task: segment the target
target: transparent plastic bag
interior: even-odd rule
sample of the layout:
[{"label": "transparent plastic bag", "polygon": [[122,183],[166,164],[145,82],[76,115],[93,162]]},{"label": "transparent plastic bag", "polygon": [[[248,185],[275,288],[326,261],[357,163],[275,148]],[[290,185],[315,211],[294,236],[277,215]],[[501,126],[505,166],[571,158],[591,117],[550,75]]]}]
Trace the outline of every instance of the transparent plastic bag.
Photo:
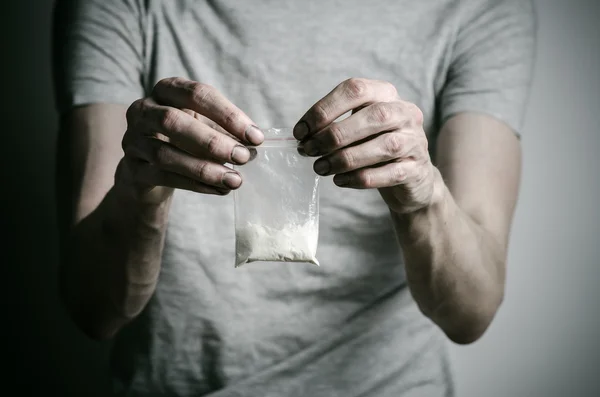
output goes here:
[{"label": "transparent plastic bag", "polygon": [[243,185],[234,192],[236,245],[236,259],[235,268],[247,263],[260,261],[275,262],[303,262],[320,266],[316,256],[319,228],[319,177],[313,170],[313,160],[303,155],[301,146],[293,136],[291,128],[280,129],[272,128],[264,131],[265,141],[261,145],[252,148],[254,158],[246,164],[234,168],[242,175]]}]

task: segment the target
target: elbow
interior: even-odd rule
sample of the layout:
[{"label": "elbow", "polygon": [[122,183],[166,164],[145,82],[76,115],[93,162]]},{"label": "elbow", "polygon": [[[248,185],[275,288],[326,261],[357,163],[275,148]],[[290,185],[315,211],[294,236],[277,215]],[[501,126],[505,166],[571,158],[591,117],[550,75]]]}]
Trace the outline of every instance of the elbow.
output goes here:
[{"label": "elbow", "polygon": [[469,345],[474,343],[480,339],[484,334],[488,327],[485,325],[479,325],[479,326],[466,329],[458,330],[444,329],[445,334],[452,343],[459,345]]},{"label": "elbow", "polygon": [[98,342],[110,341],[117,333],[116,329],[109,329],[98,324],[91,320],[77,316],[72,314],[71,317],[78,329],[89,339],[93,341]]},{"label": "elbow", "polygon": [[116,332],[109,332],[103,331],[97,328],[89,327],[91,328],[80,327],[81,331],[90,339],[94,341],[99,342],[111,341],[116,334]]},{"label": "elbow", "polygon": [[75,248],[80,245],[73,241],[71,236],[64,232],[60,236],[59,263],[56,281],[59,302],[66,316],[76,328],[88,338],[95,341],[104,341],[112,339],[124,323],[120,317],[115,314],[98,284],[96,276],[82,270],[89,269],[92,264],[78,258]]},{"label": "elbow", "polygon": [[67,313],[67,314],[71,321],[79,331],[89,339],[98,342],[109,341],[117,334],[119,327],[110,325],[100,320],[100,316],[93,311],[95,310],[90,310],[82,305],[75,305],[72,303],[63,300],[63,306]]},{"label": "elbow", "polygon": [[109,341],[113,339],[119,329],[115,327],[109,327],[106,325],[85,316],[77,316],[73,314],[72,317],[76,325],[83,334],[88,338],[94,341],[99,342]]},{"label": "elbow", "polygon": [[[458,345],[469,345],[474,343],[481,339],[489,328],[503,300],[503,294],[470,307],[463,307],[455,309],[453,314],[447,313],[447,316],[438,316],[439,320],[436,321],[450,341]],[[442,318],[446,318],[445,322]]]}]

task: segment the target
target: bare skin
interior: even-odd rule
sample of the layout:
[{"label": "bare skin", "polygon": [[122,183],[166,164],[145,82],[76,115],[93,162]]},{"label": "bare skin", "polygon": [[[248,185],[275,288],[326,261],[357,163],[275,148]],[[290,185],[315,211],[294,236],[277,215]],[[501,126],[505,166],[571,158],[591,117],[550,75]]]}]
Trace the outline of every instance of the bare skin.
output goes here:
[{"label": "bare skin", "polygon": [[[439,134],[435,167],[428,152],[428,143],[423,127],[423,115],[417,105],[401,100],[392,84],[382,81],[363,79],[348,79],[311,107],[294,129],[296,138],[304,140],[307,154],[319,157],[313,168],[321,175],[334,175],[334,183],[343,188],[378,189],[389,208],[404,255],[409,288],[423,313],[434,321],[453,342],[464,344],[478,340],[489,326],[503,299],[509,232],[517,197],[520,177],[520,146],[517,137],[506,125],[487,116],[472,114],[460,114],[448,121]],[[333,121],[350,110],[353,114],[340,122]]]},{"label": "bare skin", "polygon": [[[481,336],[495,315],[503,296],[506,251],[510,225],[518,191],[520,167],[520,143],[506,125],[482,115],[460,114],[448,121],[440,133],[435,167],[429,157],[420,111],[415,105],[401,101],[391,83],[354,78],[341,84],[302,116],[307,131],[296,130],[296,136],[306,142],[305,150],[328,162],[326,172],[315,163],[316,172],[334,176],[334,182],[344,188],[377,188],[390,209],[405,256],[410,289],[424,314],[431,318],[456,343],[470,343]],[[156,286],[172,192],[177,188],[205,194],[224,195],[242,184],[240,176],[224,164],[229,163],[245,164],[250,156],[243,144],[259,144],[264,139],[250,118],[215,90],[203,84],[177,79],[159,81],[151,97],[137,101],[129,107],[100,104],[75,109],[64,119],[61,146],[71,148],[67,156],[59,156],[60,166],[70,172],[67,184],[59,187],[64,205],[63,252],[61,287],[65,304],[80,327],[93,338],[110,338],[143,310]],[[336,124],[336,118],[352,109],[354,115]]]},{"label": "bare skin", "polygon": [[149,98],[140,99],[127,108],[115,105],[94,105],[76,109],[65,119],[60,146],[69,147],[71,152],[59,158],[59,167],[70,173],[69,183],[59,187],[59,203],[72,203],[62,210],[64,225],[62,234],[63,248],[60,285],[65,304],[74,319],[89,336],[98,339],[110,338],[124,325],[140,313],[154,292],[160,268],[160,261],[173,189],[184,189],[203,194],[225,195],[242,184],[240,175],[224,164],[228,163],[245,164],[251,156],[244,144],[260,144],[264,137],[249,117],[209,85],[174,78],[160,81]]}]

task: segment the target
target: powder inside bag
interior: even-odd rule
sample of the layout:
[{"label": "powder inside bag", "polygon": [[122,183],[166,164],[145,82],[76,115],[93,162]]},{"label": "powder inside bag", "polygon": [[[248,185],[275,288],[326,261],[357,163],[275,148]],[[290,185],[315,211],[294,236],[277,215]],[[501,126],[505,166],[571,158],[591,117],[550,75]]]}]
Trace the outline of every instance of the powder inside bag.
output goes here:
[{"label": "powder inside bag", "polygon": [[319,265],[316,256],[318,237],[318,225],[313,220],[300,225],[291,224],[281,229],[276,229],[259,224],[248,223],[236,230],[236,267],[252,262],[259,261],[292,262],[304,262]]}]

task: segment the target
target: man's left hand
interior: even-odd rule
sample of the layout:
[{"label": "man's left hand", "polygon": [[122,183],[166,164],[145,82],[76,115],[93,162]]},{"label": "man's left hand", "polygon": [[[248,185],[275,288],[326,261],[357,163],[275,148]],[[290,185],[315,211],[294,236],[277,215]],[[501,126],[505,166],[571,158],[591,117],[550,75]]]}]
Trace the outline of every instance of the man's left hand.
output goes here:
[{"label": "man's left hand", "polygon": [[[309,109],[294,128],[294,136],[304,142],[304,150],[307,155],[320,157],[314,164],[314,171],[321,175],[334,175],[333,182],[340,187],[362,189],[377,188],[392,211],[399,214],[406,214],[429,206],[434,199],[437,186],[441,183],[441,176],[430,160],[427,138],[423,129],[423,115],[418,106],[400,99],[394,86],[390,82],[353,78],[343,82]],[[352,115],[336,123],[335,120],[351,110]]]}]

